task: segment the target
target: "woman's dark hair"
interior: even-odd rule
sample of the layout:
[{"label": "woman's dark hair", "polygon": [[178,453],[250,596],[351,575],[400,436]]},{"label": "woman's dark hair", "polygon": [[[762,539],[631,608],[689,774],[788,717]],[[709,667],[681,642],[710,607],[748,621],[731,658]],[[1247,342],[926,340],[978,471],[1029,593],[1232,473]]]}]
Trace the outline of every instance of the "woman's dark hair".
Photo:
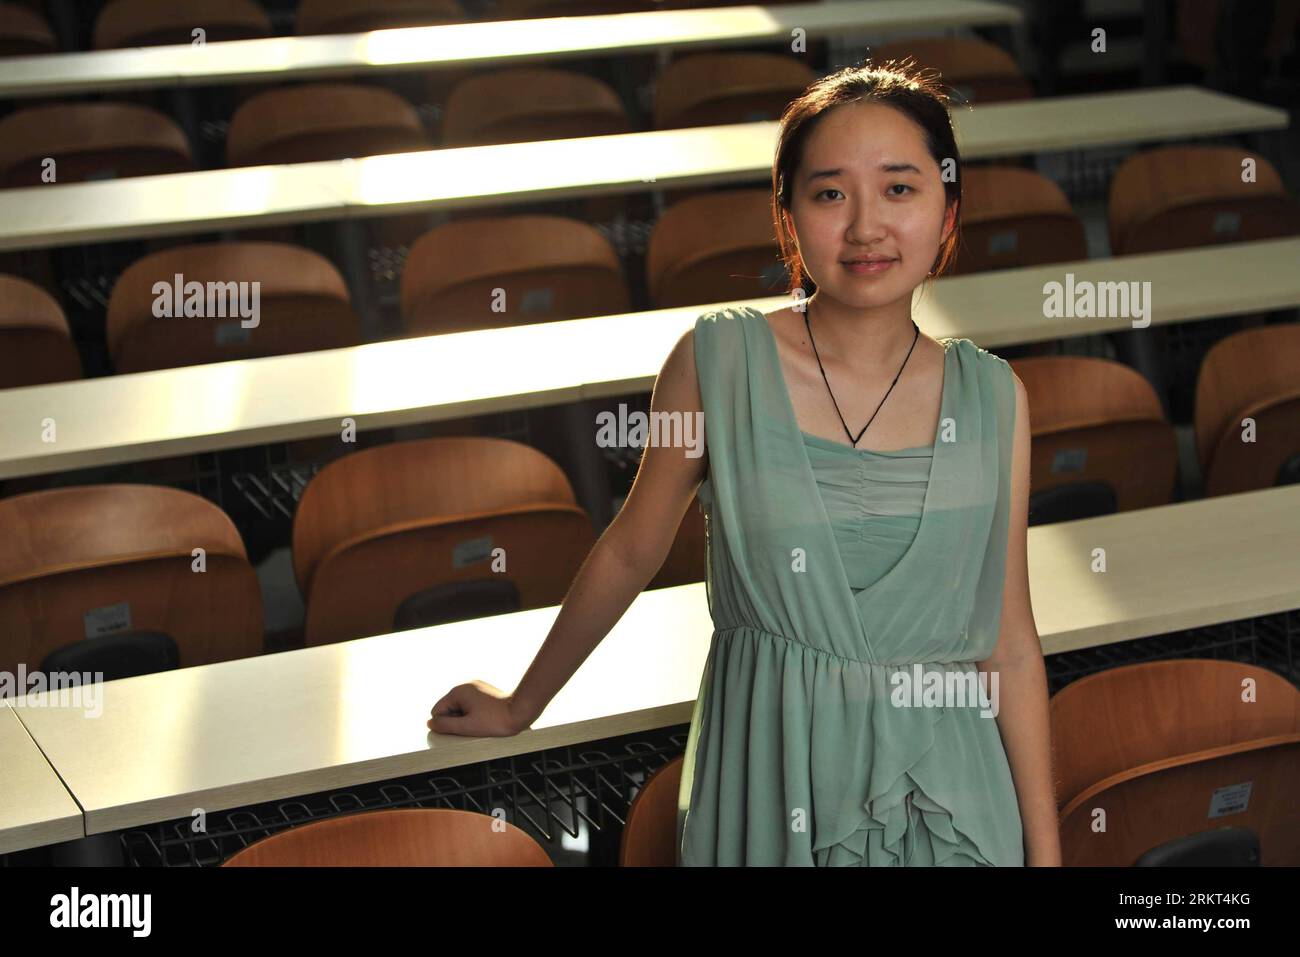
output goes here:
[{"label": "woman's dark hair", "polygon": [[772,170],[772,212],[781,255],[786,266],[792,294],[802,286],[806,298],[817,290],[786,227],[782,212],[790,213],[795,173],[801,163],[806,142],[820,121],[831,108],[851,103],[871,102],[889,106],[909,117],[922,129],[928,151],[943,171],[945,160],[952,159],[953,178],[944,181],[946,207],[957,204],[957,215],[952,232],[942,245],[931,273],[938,276],[948,268],[956,255],[960,232],[961,162],[948,109],[951,100],[937,71],[918,68],[911,56],[903,60],[847,67],[814,82],[785,109],[780,120],[779,137]]}]

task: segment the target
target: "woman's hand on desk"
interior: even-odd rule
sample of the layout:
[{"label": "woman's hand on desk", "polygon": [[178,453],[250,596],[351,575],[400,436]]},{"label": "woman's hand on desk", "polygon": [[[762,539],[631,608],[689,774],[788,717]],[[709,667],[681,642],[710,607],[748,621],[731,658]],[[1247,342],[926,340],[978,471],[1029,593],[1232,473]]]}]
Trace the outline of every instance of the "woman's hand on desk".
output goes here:
[{"label": "woman's hand on desk", "polygon": [[512,736],[527,728],[512,708],[512,696],[485,682],[477,680],[456,686],[432,707],[430,721],[426,724],[433,732],[477,737]]}]

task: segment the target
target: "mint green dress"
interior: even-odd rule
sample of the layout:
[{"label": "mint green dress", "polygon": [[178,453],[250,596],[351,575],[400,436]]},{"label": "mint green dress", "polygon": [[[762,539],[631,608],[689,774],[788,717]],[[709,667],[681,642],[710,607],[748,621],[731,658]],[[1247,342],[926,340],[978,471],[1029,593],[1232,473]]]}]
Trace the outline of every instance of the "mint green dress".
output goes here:
[{"label": "mint green dress", "polygon": [[678,802],[676,851],[679,865],[865,866],[1023,866],[1022,830],[1014,786],[998,727],[984,700],[932,699],[924,706],[900,707],[894,674],[934,681],[974,678],[975,663],[992,655],[1000,629],[1016,394],[1009,364],[966,339],[941,339],[946,351],[940,422],[933,446],[872,453],[801,432],[784,382],[774,336],[763,314],[747,306],[703,314],[695,324],[694,344],[710,470],[698,493],[707,520],[707,596],[715,628],[688,734]]}]

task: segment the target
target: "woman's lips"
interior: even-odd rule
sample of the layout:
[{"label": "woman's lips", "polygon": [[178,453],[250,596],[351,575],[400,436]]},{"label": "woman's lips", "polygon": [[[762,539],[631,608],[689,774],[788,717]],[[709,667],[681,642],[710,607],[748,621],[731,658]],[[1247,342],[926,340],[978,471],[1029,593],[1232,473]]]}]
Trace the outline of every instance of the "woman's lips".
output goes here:
[{"label": "woman's lips", "polygon": [[896,260],[865,262],[842,262],[843,267],[855,275],[876,275],[884,272],[896,264]]}]

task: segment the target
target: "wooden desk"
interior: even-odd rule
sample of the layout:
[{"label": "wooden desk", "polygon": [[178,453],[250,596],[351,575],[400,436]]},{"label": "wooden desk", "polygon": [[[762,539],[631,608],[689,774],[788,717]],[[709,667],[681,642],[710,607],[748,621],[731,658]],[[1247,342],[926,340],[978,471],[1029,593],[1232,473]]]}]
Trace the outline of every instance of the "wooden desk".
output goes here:
[{"label": "wooden desk", "polygon": [[123,680],[104,686],[102,717],[91,721],[72,710],[25,708],[24,718],[42,746],[54,743],[53,760],[86,811],[86,824],[96,833],[188,815],[196,808],[213,811],[265,800],[454,766],[688,722],[712,632],[701,584],[644,593],[559,694],[531,731],[511,738],[470,738],[432,735],[425,726],[432,704],[455,684],[478,677],[507,689],[519,681],[558,612],[558,607],[349,642]]},{"label": "wooden desk", "polygon": [[[1031,599],[1045,654],[1054,654],[1300,608],[1300,486],[1286,486],[1032,528],[1028,531]],[[1092,551],[1106,549],[1107,572],[1091,572]]]},{"label": "wooden desk", "polygon": [[[454,685],[479,677],[507,691],[516,685],[551,626],[559,608],[555,607],[118,681],[104,688],[102,716],[92,722],[73,710],[23,708],[23,721],[84,809],[87,835],[187,816],[197,807],[213,811],[689,722],[712,632],[703,583],[642,593],[530,730],[509,739],[430,735],[424,725],[433,702]],[[1046,655],[1300,607],[1300,487],[1292,486],[1030,529],[1028,548],[1033,606]],[[1094,547],[1106,548],[1109,571],[1103,575],[1089,569]]]},{"label": "wooden desk", "polygon": [[8,703],[0,703],[0,796],[0,854],[82,838],[84,834],[82,812]]},{"label": "wooden desk", "polygon": [[[339,434],[343,417],[352,417],[360,430],[408,425],[649,391],[674,342],[703,314],[721,303],[691,307],[401,340],[305,354],[238,361],[0,391],[0,479]],[[1042,316],[1043,284],[1071,272],[1080,280],[1151,280],[1155,325],[1300,305],[1300,237],[940,279],[916,302],[916,321],[932,336],[966,336],[986,348],[1128,329],[1128,319],[1047,319]],[[747,301],[765,313],[789,304],[784,296]],[[42,422],[54,418],[58,442],[42,442]]]},{"label": "wooden desk", "polygon": [[[248,169],[206,171],[113,181],[35,187],[0,191],[0,251],[36,249],[84,243],[346,218],[367,219],[380,216],[549,201],[685,186],[758,183],[769,177],[778,124],[764,122],[442,150]],[[1041,150],[1147,142],[1286,128],[1290,119],[1286,111],[1193,86],[988,105],[955,114],[964,159],[1026,154]]]},{"label": "wooden desk", "polygon": [[198,48],[186,45],[7,58],[0,81],[0,99],[169,87],[205,86],[320,79],[479,66],[504,68],[528,64],[788,41],[794,28],[802,28],[809,38],[856,32],[935,29],[1016,24],[1024,19],[1021,10],[1004,3],[981,0],[844,0],[815,4],[761,5],[434,26],[342,35],[275,38],[212,43]]}]

